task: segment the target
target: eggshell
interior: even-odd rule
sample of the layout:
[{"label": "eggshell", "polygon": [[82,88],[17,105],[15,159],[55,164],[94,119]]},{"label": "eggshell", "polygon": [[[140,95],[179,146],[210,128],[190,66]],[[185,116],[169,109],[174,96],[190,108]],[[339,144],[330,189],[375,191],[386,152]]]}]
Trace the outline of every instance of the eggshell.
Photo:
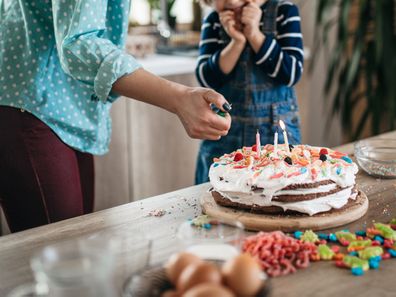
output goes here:
[{"label": "eggshell", "polygon": [[217,284],[209,283],[204,283],[199,285],[195,286],[187,291],[181,296],[184,297],[235,297],[236,295],[230,290],[229,289]]},{"label": "eggshell", "polygon": [[259,265],[250,255],[246,254],[242,254],[228,261],[223,265],[222,269],[222,273],[224,278],[224,282],[236,295],[241,296],[253,296],[257,294],[261,287],[263,283],[261,277],[263,273]]},{"label": "eggshell", "polygon": [[176,285],[177,281],[177,280],[184,269],[191,264],[196,263],[198,263],[202,261],[200,258],[192,254],[183,252],[184,253],[181,253],[173,254],[169,259],[165,265],[165,268],[166,274],[168,278],[172,283],[172,284]]},{"label": "eggshell", "polygon": [[177,282],[177,290],[182,293],[195,286],[202,283],[208,283],[221,284],[222,278],[221,274],[218,268],[214,264],[207,262],[202,262],[200,263],[192,264],[185,268],[181,274]]}]

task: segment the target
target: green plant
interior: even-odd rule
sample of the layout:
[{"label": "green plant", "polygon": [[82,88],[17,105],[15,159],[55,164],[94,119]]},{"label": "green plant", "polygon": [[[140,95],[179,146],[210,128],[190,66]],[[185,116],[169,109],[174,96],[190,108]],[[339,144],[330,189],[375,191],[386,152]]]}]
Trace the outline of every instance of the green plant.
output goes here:
[{"label": "green plant", "polygon": [[[349,137],[355,140],[361,135],[365,127],[371,125],[371,134],[377,134],[385,130],[391,130],[395,129],[396,108],[396,0],[318,0],[316,15],[316,43],[314,53],[318,53],[320,48],[328,50],[330,56],[325,86],[325,95],[333,99],[332,104],[332,115],[340,113],[343,127]],[[336,32],[334,47],[329,49],[333,28]],[[359,113],[355,112],[358,106],[364,109]],[[317,60],[317,55],[314,54],[313,60]],[[357,121],[352,120],[358,115]]]}]

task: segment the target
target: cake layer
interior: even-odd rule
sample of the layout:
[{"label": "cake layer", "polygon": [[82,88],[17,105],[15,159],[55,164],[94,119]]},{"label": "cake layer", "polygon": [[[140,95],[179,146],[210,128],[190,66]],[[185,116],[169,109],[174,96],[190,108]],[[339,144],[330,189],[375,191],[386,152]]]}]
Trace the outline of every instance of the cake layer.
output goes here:
[{"label": "cake layer", "polygon": [[294,202],[283,202],[273,201],[269,204],[263,203],[255,203],[253,199],[246,199],[246,197],[231,197],[216,191],[212,191],[212,195],[214,199],[219,205],[241,209],[253,212],[263,213],[280,214],[294,213],[296,212],[311,215],[324,212],[329,211],[333,208],[335,209],[339,209],[346,205],[350,199],[355,200],[357,193],[356,187],[351,187],[342,190],[337,193],[328,195],[314,200]]}]

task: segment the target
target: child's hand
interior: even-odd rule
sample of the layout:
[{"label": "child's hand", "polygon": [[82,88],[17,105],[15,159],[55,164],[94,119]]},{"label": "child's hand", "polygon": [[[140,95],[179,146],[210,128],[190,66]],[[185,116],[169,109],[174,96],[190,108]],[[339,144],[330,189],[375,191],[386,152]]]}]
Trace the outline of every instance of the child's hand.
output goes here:
[{"label": "child's hand", "polygon": [[246,37],[248,39],[254,38],[256,35],[261,33],[259,27],[262,14],[262,11],[260,7],[254,2],[250,2],[249,0],[249,3],[243,8],[241,21],[244,26],[243,33]]},{"label": "child's hand", "polygon": [[238,30],[237,29],[237,24],[235,18],[235,13],[230,10],[226,10],[219,13],[220,21],[226,32],[229,36],[237,42],[241,43],[245,43],[246,42],[246,38],[242,32]]}]

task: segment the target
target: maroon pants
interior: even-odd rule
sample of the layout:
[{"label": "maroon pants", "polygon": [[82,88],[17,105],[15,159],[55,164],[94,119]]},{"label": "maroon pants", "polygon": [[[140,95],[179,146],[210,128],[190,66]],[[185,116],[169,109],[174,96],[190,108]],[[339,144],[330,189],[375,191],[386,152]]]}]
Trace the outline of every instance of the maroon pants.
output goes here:
[{"label": "maroon pants", "polygon": [[92,212],[94,196],[94,182],[93,155],[76,151],[61,141],[48,126],[31,114],[15,108],[0,106],[0,202],[8,223],[11,232],[15,232]]}]

